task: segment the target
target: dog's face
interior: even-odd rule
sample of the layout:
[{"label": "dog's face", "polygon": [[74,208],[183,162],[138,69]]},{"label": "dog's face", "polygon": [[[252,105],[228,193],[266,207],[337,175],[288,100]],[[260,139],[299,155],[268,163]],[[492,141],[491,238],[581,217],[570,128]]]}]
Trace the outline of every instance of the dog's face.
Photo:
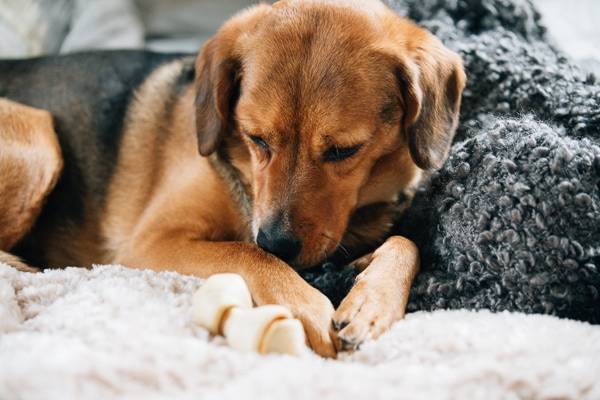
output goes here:
[{"label": "dog's face", "polygon": [[358,208],[374,203],[392,201],[403,186],[413,183],[423,169],[437,169],[445,160],[456,126],[464,75],[459,57],[443,47],[433,36],[394,14],[377,1],[350,2],[288,1],[269,6],[258,6],[231,19],[204,48],[197,61],[197,123],[200,154],[207,155],[224,146],[251,186],[253,194],[253,231],[257,244],[298,268],[314,265],[335,251],[344,236],[351,216]]}]

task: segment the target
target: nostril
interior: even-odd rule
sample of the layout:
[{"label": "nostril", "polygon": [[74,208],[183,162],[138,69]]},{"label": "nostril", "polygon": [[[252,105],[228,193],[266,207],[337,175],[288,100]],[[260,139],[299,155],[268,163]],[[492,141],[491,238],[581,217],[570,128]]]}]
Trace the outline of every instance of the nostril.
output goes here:
[{"label": "nostril", "polygon": [[288,233],[279,233],[275,232],[271,234],[266,233],[261,227],[257,235],[256,242],[258,246],[285,261],[290,261],[296,258],[300,252],[302,245],[300,241],[292,235]]}]

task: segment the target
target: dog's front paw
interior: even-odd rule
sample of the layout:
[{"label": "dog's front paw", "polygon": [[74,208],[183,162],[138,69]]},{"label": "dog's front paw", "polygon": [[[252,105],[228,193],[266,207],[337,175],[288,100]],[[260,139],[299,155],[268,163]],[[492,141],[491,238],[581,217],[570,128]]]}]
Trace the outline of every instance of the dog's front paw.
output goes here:
[{"label": "dog's front paw", "polygon": [[365,340],[376,338],[384,332],[396,321],[403,318],[411,285],[419,265],[417,248],[411,242],[404,238],[392,237],[371,255],[356,261],[360,263],[369,263],[361,274],[357,276],[354,286],[335,312],[332,322],[332,335],[338,351],[356,350]]},{"label": "dog's front paw", "polygon": [[293,311],[294,315],[302,322],[310,347],[318,354],[324,357],[331,358],[335,357],[337,352],[329,330],[334,312],[333,306],[327,298],[319,293],[322,297],[315,301]]},{"label": "dog's front paw", "polygon": [[349,351],[356,350],[365,340],[377,337],[390,327],[392,323],[404,316],[404,309],[400,301],[394,298],[394,294],[374,282],[363,279],[358,281],[345,299],[341,303],[333,318],[332,327],[335,345],[338,351]]}]

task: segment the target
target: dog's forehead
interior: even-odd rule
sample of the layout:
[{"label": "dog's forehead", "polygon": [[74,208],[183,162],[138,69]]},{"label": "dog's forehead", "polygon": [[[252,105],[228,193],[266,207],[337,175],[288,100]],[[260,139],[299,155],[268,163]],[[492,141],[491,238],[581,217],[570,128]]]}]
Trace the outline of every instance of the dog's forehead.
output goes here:
[{"label": "dog's forehead", "polygon": [[377,76],[372,77],[364,76],[358,71],[353,70],[345,63],[330,62],[326,68],[308,62],[303,65],[293,65],[268,71],[256,79],[243,76],[241,94],[237,109],[239,115],[253,124],[253,129],[269,132],[302,132],[306,134],[321,132],[336,132],[349,127],[357,127],[378,118],[380,110],[385,101],[386,91],[382,90]]},{"label": "dog's forehead", "polygon": [[385,33],[381,22],[384,17],[386,8],[379,1],[319,0],[313,0],[295,1],[291,0],[277,2],[268,14],[264,15],[259,22],[241,36],[238,49],[244,54],[275,56],[272,50],[286,50],[288,54],[294,54],[297,58],[302,56],[304,51],[323,49],[340,51],[344,50],[349,51],[359,49],[380,39]]},{"label": "dog's forehead", "polygon": [[243,54],[242,91],[238,110],[246,116],[253,113],[255,122],[262,129],[278,131],[293,124],[309,130],[308,125],[317,123],[321,125],[318,129],[334,131],[345,125],[367,120],[377,114],[386,95],[385,82],[391,81],[391,69],[377,61],[373,55],[378,36],[376,32],[358,24],[356,20],[364,22],[356,13],[339,12],[337,8],[331,9],[326,7],[306,10],[284,18],[280,26],[268,20],[259,30]]}]

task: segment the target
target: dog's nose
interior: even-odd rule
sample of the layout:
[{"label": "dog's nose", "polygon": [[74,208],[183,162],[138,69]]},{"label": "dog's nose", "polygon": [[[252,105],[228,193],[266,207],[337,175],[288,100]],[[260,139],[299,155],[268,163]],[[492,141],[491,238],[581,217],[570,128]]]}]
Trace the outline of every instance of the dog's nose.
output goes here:
[{"label": "dog's nose", "polygon": [[284,261],[288,262],[293,260],[297,257],[301,250],[302,244],[300,240],[293,235],[293,233],[288,230],[283,229],[279,223],[269,224],[260,228],[257,235],[256,242],[259,247],[273,254]]}]

